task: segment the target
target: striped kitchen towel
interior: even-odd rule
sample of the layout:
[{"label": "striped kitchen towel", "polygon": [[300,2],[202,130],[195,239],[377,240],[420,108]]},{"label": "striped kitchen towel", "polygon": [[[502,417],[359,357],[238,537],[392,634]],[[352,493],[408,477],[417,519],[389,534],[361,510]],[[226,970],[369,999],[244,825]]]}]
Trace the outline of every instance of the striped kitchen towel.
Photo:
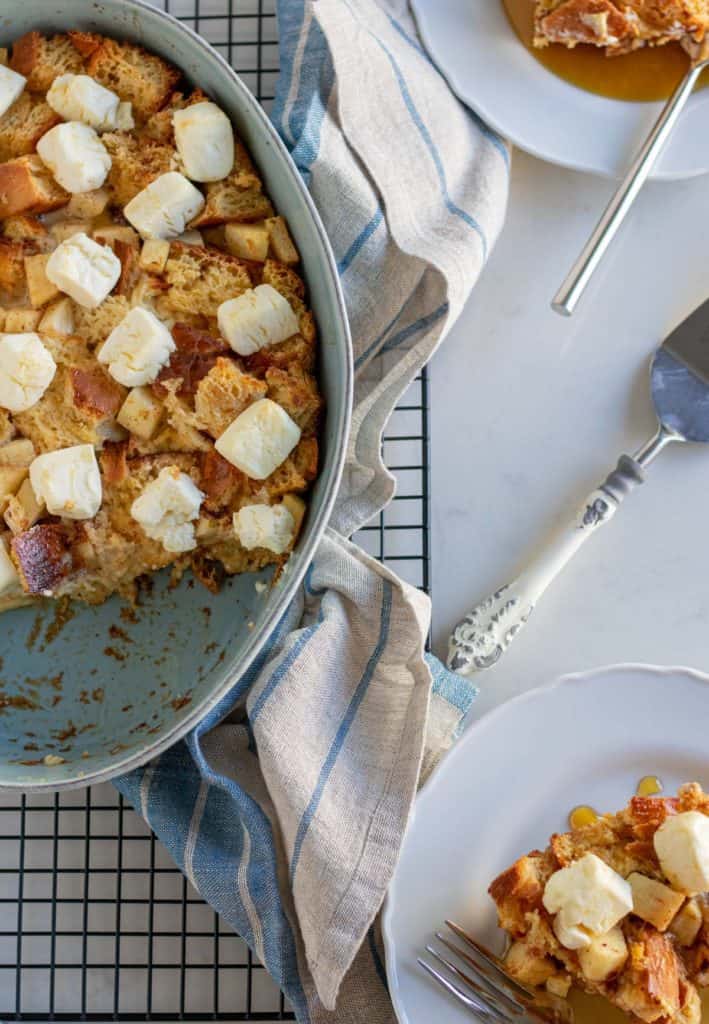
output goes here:
[{"label": "striped kitchen towel", "polygon": [[376,920],[394,868],[417,787],[455,737],[475,690],[423,653],[430,617],[429,600],[346,540],[391,499],[395,483],[381,462],[381,433],[394,405],[461,311],[501,227],[506,202],[509,155],[504,143],[456,101],[422,49],[406,0],[280,0],[279,13],[282,71],[273,117],[321,212],[334,248],[351,318],[357,373],[353,427],[342,488],[333,519],[299,595],[248,674],[186,740],[118,783],[198,890],[245,939],[284,991],[302,1022],[392,1022]]}]

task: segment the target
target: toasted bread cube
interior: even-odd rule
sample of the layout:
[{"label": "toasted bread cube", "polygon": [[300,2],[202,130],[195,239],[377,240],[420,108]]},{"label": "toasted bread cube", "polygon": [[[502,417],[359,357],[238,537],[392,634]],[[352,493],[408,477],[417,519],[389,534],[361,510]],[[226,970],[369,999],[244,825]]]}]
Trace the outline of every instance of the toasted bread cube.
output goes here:
[{"label": "toasted bread cube", "polygon": [[703,923],[703,917],[700,905],[696,898],[690,898],[684,905],[672,921],[668,930],[674,935],[681,946],[688,947],[692,946],[698,935]]},{"label": "toasted bread cube", "polygon": [[36,247],[35,251],[45,251],[53,247],[53,241],[46,227],[37,216],[29,214],[18,214],[6,219],[2,225],[2,231],[3,237],[15,242],[30,242]]},{"label": "toasted bread cube", "polygon": [[59,245],[77,233],[91,234],[92,228],[91,220],[72,220],[60,220],[50,226],[50,233]]},{"label": "toasted bread cube", "polygon": [[548,993],[561,999],[567,999],[571,986],[571,977],[567,974],[559,974],[548,978],[545,986]]},{"label": "toasted bread cube", "polygon": [[170,242],[162,239],[147,239],[143,244],[140,255],[139,262],[139,266],[147,272],[158,274],[164,270],[170,251]]},{"label": "toasted bread cube", "polygon": [[4,513],[4,519],[13,534],[17,535],[34,526],[44,513],[46,509],[44,502],[37,499],[29,477],[27,477],[22,483],[17,492],[10,497]]},{"label": "toasted bread cube", "polygon": [[589,981],[602,982],[622,969],[628,957],[628,948],[621,928],[617,925],[604,935],[594,936],[589,947],[578,951],[579,963],[583,974]]},{"label": "toasted bread cube", "polygon": [[237,257],[263,263],[267,258],[269,246],[269,233],[265,224],[248,224],[232,223],[226,225],[224,231],[224,241],[229,251]]},{"label": "toasted bread cube", "polygon": [[139,386],[132,389],[128,394],[117,416],[117,422],[127,430],[144,440],[150,440],[155,434],[163,419],[165,412],[164,405],[154,395],[149,387]]},{"label": "toasted bread cube", "polygon": [[0,47],[0,63],[4,66],[8,66],[9,56],[9,51],[7,47]]},{"label": "toasted bread cube", "polygon": [[46,265],[50,254],[37,254],[24,257],[24,265],[30,302],[34,308],[38,309],[60,295],[59,289],[46,276]]},{"label": "toasted bread cube", "polygon": [[269,234],[271,251],[274,257],[283,264],[294,265],[300,262],[299,254],[293,242],[285,219],[280,215],[266,220],[265,224]]},{"label": "toasted bread cube", "polygon": [[556,973],[556,967],[551,958],[532,949],[523,938],[512,943],[505,959],[506,970],[517,980],[522,984],[534,987],[544,985],[549,978]]},{"label": "toasted bread cube", "polygon": [[17,467],[0,465],[0,514],[4,513],[10,500],[15,494],[24,481],[28,476],[28,469],[25,467]]},{"label": "toasted bread cube", "polygon": [[28,468],[35,457],[36,453],[32,441],[26,438],[18,438],[5,444],[0,447],[0,467]]},{"label": "toasted bread cube", "polygon": [[49,306],[44,312],[38,326],[39,334],[44,333],[62,336],[71,336],[74,332],[74,321],[72,303],[68,297],[63,297]]},{"label": "toasted bread cube", "polygon": [[92,219],[101,215],[107,207],[109,199],[109,191],[105,188],[100,188],[87,192],[73,194],[67,208],[67,212],[70,217],[80,219]]},{"label": "toasted bread cube", "polygon": [[662,932],[666,930],[685,900],[684,894],[679,893],[664,884],[639,873],[633,873],[628,878],[628,882],[631,886],[633,898],[633,913]]},{"label": "toasted bread cube", "polygon": [[7,311],[4,329],[6,333],[21,333],[32,332],[36,330],[42,315],[41,310],[22,308],[12,308]]},{"label": "toasted bread cube", "polygon": [[107,244],[112,246],[119,241],[129,245],[138,246],[140,242],[137,232],[131,227],[127,225],[115,225],[113,226],[96,228],[92,233],[94,239],[101,244]]},{"label": "toasted bread cube", "polygon": [[37,154],[29,154],[0,164],[0,220],[23,212],[44,213],[65,205],[69,199],[69,194],[57,184]]},{"label": "toasted bread cube", "polygon": [[301,498],[294,494],[285,494],[282,499],[282,504],[286,507],[293,517],[295,525],[293,533],[293,538],[289,550],[293,548],[300,532],[306,512],[306,507],[305,503]]}]

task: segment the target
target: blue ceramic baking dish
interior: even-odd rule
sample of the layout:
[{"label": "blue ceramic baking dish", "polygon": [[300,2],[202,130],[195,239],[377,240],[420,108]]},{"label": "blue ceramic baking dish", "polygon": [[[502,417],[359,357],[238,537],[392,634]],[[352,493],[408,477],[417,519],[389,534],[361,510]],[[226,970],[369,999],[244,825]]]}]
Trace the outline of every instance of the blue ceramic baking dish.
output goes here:
[{"label": "blue ceramic baking dish", "polygon": [[[276,208],[287,218],[302,257],[304,274],[320,334],[320,378],[327,405],[320,476],[310,497],[307,523],[286,571],[272,588],[255,588],[258,577],[270,583],[271,572],[233,577],[215,597],[187,576],[175,590],[168,589],[166,573],[158,576],[134,613],[115,597],[97,608],[73,605],[65,621],[58,621],[55,605],[13,610],[0,615],[0,786],[29,790],[52,789],[95,783],[137,767],[175,742],[211,710],[253,661],[299,585],[327,522],[341,474],[351,410],[352,376],[351,342],[334,260],[321,222],[296,169],[262,109],[232,69],[206,42],[174,19],[140,0],[21,0],[0,0],[0,45],[6,45],[32,28],[43,31],[90,30],[135,42],[171,61],[229,113],[260,169]],[[46,766],[46,754],[64,758],[61,764]]]}]

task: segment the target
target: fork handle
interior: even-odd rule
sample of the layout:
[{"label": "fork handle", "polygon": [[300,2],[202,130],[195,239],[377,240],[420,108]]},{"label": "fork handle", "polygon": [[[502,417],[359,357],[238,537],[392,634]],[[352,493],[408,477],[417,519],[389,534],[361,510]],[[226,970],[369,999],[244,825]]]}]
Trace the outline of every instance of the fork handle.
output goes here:
[{"label": "fork handle", "polygon": [[645,479],[643,467],[635,458],[623,454],[615,468],[601,485],[589,495],[574,521],[543,550],[532,564],[512,583],[502,587],[467,614],[456,627],[449,641],[448,668],[462,675],[471,675],[496,663],[528,620],[538,601],[551,582],[587,539],[612,518],[625,497]]},{"label": "fork handle", "polygon": [[563,315],[571,316],[585,289],[624,220],[627,213],[650,173],[669,137],[701,73],[707,65],[706,60],[691,65],[686,75],[670,98],[648,137],[636,156],[624,179],[611,200],[578,258],[552,301],[552,309]]}]

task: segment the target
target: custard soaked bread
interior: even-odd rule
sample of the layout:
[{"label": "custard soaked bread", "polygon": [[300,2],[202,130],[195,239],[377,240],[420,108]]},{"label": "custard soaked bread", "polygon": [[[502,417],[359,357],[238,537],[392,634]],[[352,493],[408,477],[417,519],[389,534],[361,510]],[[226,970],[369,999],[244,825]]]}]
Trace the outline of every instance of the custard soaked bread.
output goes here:
[{"label": "custard soaked bread", "polygon": [[553,43],[573,47],[580,43],[604,47],[608,55],[622,54],[647,45],[653,46],[678,41],[689,49],[703,40],[709,25],[709,0],[536,0],[535,13],[535,46],[543,46]]},{"label": "custard soaked bread", "polygon": [[697,987],[709,986],[709,799],[697,783],[682,786],[676,798],[635,796],[621,813],[603,815],[599,820],[562,835],[552,835],[548,848],[522,857],[490,885],[490,894],[497,905],[499,924],[513,940],[505,963],[511,974],[525,985],[545,988],[550,994],[565,997],[572,985],[601,996],[626,1013],[630,1020],[666,1024],[700,1024],[701,1010]]},{"label": "custard soaked bread", "polygon": [[0,516],[0,609],[41,597],[71,597],[97,604],[115,592],[131,598],[138,578],[172,564],[176,575],[189,568],[212,590],[222,576],[283,563],[294,546],[305,515],[307,494],[318,472],[318,440],[323,403],[315,373],[316,332],[289,227],[274,209],[255,166],[224,113],[168,63],[134,45],[79,31],[51,37],[33,31],[15,42],[6,68],[0,67]]}]

